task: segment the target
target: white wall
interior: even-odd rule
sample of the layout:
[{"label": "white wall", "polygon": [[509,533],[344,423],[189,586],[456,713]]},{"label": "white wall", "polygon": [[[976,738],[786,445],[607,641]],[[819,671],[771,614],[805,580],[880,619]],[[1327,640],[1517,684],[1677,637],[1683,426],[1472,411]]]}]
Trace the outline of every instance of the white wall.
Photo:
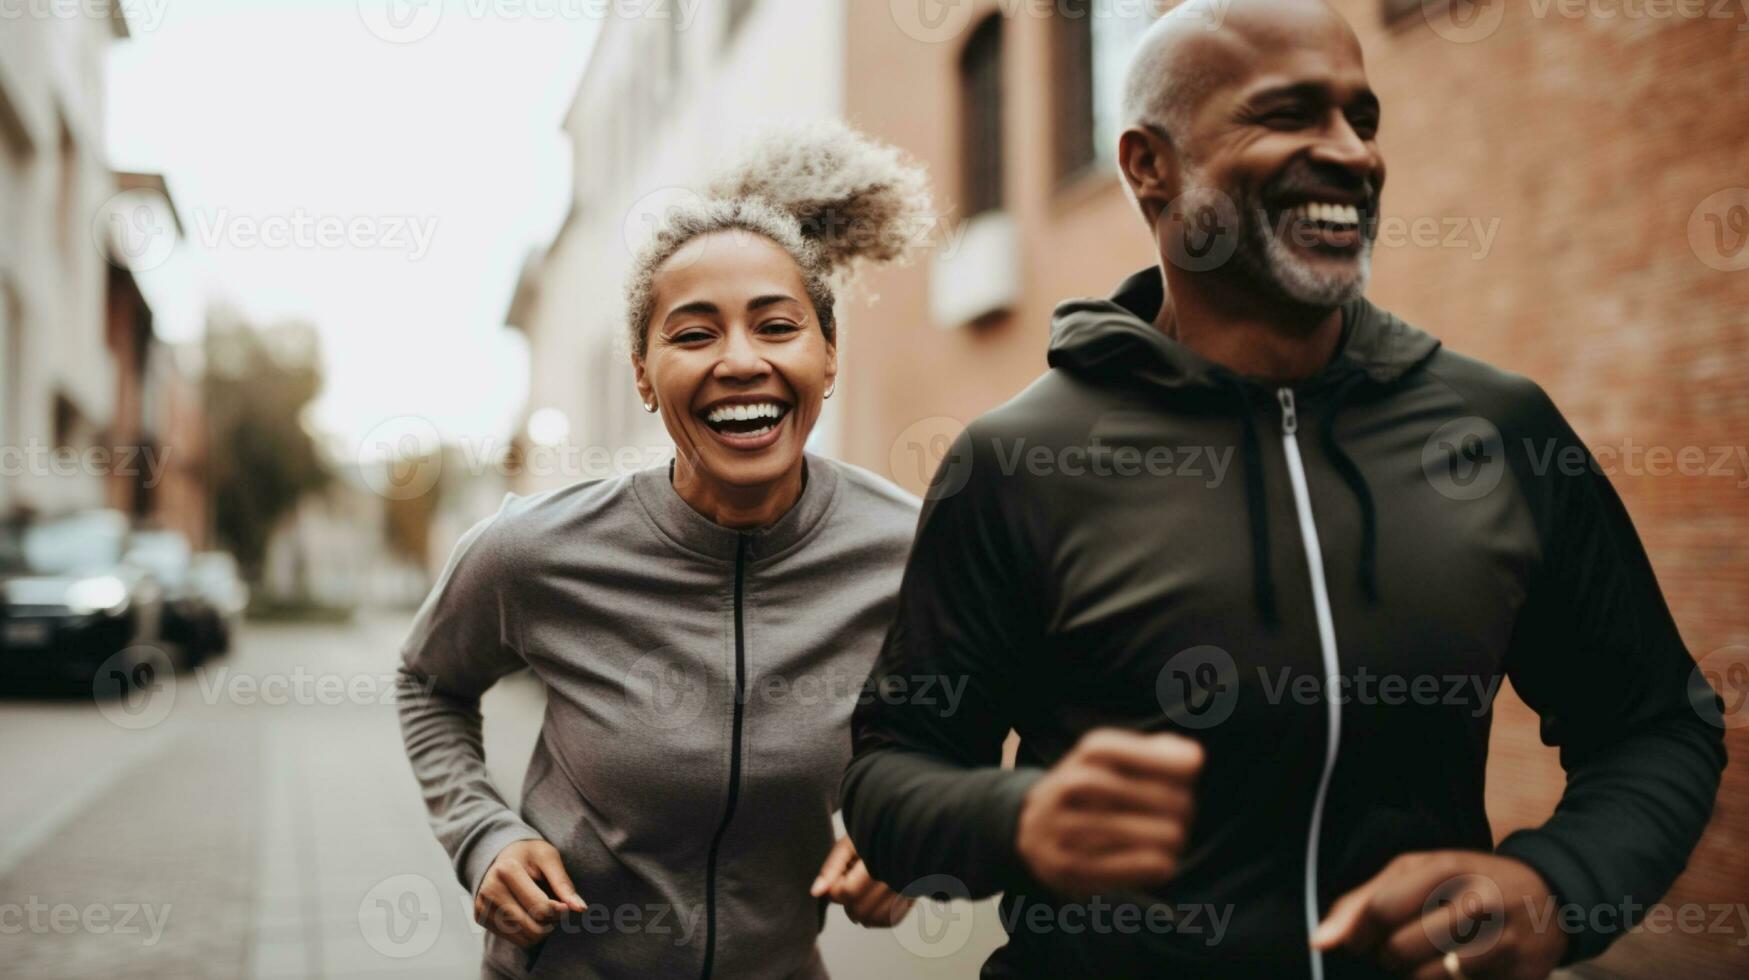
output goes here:
[{"label": "white wall", "polygon": [[[90,424],[72,448],[94,444],[114,411],[115,373],[104,338],[106,261],[92,232],[91,217],[115,189],[102,142],[104,127],[103,75],[106,53],[116,34],[108,19],[40,14],[8,17],[0,30],[0,92],[16,119],[16,132],[0,134],[0,303],[9,289],[14,297],[15,315],[4,314],[17,357],[0,375],[0,409],[7,412],[0,433],[10,451],[3,504],[27,502],[47,511],[102,504],[103,479],[96,473],[57,477],[34,465],[15,476],[16,452],[33,444],[53,448],[55,394],[64,394]],[[63,154],[63,127],[70,139],[71,154]]]}]

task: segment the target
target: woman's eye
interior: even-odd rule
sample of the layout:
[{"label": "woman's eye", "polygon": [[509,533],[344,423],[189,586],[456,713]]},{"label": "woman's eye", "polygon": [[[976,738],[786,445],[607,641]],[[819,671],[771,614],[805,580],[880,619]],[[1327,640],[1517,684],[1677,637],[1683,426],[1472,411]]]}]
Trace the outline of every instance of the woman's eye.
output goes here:
[{"label": "woman's eye", "polygon": [[677,344],[687,344],[703,342],[711,339],[711,335],[706,331],[697,329],[690,329],[681,331],[670,336],[670,342]]},{"label": "woman's eye", "polygon": [[771,320],[760,325],[761,332],[774,332],[782,334],[792,333],[800,329],[799,324],[785,320]]}]

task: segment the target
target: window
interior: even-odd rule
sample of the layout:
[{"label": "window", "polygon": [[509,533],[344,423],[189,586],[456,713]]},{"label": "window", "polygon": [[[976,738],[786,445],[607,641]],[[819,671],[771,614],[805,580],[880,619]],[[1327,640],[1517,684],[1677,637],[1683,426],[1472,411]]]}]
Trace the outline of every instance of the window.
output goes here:
[{"label": "window", "polygon": [[1120,111],[1125,73],[1137,43],[1155,15],[1143,4],[1113,5],[1086,0],[1061,0],[1054,38],[1054,63],[1057,99],[1055,125],[1056,168],[1059,179],[1071,178],[1091,166],[1114,161],[1116,142],[1124,124]]},{"label": "window", "polygon": [[1003,205],[1003,136],[1001,81],[1003,70],[1002,17],[998,14],[989,16],[973,31],[962,53],[960,65],[962,100],[962,194],[967,218]]}]

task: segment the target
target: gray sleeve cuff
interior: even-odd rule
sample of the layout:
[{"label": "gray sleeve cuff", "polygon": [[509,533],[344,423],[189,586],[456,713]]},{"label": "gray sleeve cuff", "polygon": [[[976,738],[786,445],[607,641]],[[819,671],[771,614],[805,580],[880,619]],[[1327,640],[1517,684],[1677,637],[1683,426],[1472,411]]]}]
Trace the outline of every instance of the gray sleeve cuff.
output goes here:
[{"label": "gray sleeve cuff", "polygon": [[462,851],[457,863],[457,869],[461,884],[469,890],[470,896],[477,896],[481,882],[497,856],[510,844],[523,840],[544,840],[543,836],[507,810],[502,818],[491,823]]}]

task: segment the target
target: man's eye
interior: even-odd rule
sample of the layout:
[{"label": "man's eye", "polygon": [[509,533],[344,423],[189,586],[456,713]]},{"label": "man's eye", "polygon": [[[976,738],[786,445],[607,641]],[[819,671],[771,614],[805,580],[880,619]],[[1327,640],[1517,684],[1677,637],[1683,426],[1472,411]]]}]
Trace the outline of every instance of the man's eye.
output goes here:
[{"label": "man's eye", "polygon": [[1302,108],[1295,107],[1272,110],[1264,115],[1263,120],[1267,125],[1278,127],[1304,126],[1310,119],[1310,113]]},{"label": "man's eye", "polygon": [[1380,121],[1378,116],[1368,113],[1354,116],[1350,118],[1350,124],[1359,136],[1363,139],[1369,140],[1375,138],[1379,129]]}]

